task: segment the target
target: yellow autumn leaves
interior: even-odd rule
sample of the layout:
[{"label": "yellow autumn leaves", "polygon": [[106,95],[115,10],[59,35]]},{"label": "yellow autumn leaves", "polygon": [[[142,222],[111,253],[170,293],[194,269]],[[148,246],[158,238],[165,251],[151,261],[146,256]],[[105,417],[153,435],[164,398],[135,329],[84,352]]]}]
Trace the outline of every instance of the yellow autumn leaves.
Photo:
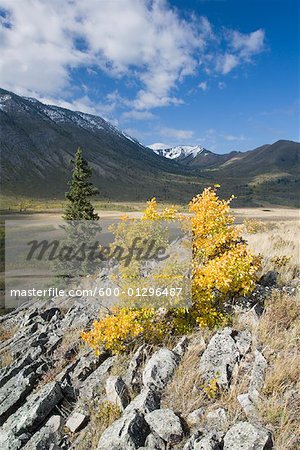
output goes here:
[{"label": "yellow autumn leaves", "polygon": [[[166,334],[177,334],[189,332],[196,326],[207,326],[212,327],[220,325],[227,320],[225,306],[235,297],[248,294],[253,290],[260,267],[260,259],[250,252],[245,241],[241,237],[239,229],[234,224],[234,219],[230,207],[231,199],[223,200],[218,197],[217,189],[208,187],[200,194],[193,198],[189,205],[189,215],[179,214],[174,206],[159,212],[155,197],[149,201],[140,221],[162,221],[179,219],[183,227],[190,230],[192,241],[192,302],[190,308],[174,308],[162,313],[159,309],[151,308],[138,308],[122,307],[94,323],[91,331],[83,333],[82,337],[91,347],[97,351],[103,347],[115,353],[125,350],[129,346],[138,338],[150,342],[163,339]],[[116,230],[116,239],[120,238],[120,230],[124,231],[122,226]]]}]

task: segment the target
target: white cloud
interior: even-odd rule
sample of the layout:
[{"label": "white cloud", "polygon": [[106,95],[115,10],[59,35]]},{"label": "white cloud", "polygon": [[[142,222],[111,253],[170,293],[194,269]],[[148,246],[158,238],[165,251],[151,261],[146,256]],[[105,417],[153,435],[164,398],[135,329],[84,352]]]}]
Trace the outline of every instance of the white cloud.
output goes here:
[{"label": "white cloud", "polygon": [[221,81],[219,83],[218,81],[218,86],[220,90],[222,90],[226,88],[226,83]]},{"label": "white cloud", "polygon": [[198,86],[201,90],[206,91],[208,89],[208,85],[206,81],[202,81],[204,82],[200,82],[198,85]]},{"label": "white cloud", "polygon": [[159,134],[164,137],[168,137],[177,139],[178,140],[184,140],[192,138],[194,135],[194,131],[190,130],[185,130],[172,128],[164,127],[162,129],[161,127]]},{"label": "white cloud", "polygon": [[229,73],[232,69],[239,65],[240,61],[237,55],[226,53],[224,55],[220,55],[218,60],[217,67],[220,72],[225,75]]},{"label": "white cloud", "polygon": [[[3,87],[23,95],[35,95],[39,98],[74,98],[76,91],[72,82],[72,70],[85,67],[90,76],[96,75],[98,71],[103,71],[110,77],[131,79],[137,84],[132,99],[118,97],[106,99],[109,110],[118,105],[141,112],[153,108],[181,104],[183,100],[178,93],[178,88],[186,76],[196,76],[200,70],[213,75],[216,70],[224,74],[228,73],[236,66],[246,61],[250,61],[252,56],[263,49],[264,30],[257,30],[246,35],[233,30],[217,37],[209,20],[192,14],[183,16],[165,0],[124,0],[120,1],[78,0],[0,0],[0,8],[7,13],[0,23],[0,82]],[[82,96],[74,102],[96,111],[105,109],[103,105],[97,105]],[[226,49],[221,55],[220,46],[225,37]],[[204,90],[208,87],[202,82],[199,86]],[[217,57],[217,68],[213,65]]]},{"label": "white cloud", "polygon": [[223,138],[227,141],[244,141],[248,139],[243,135],[233,135],[229,134],[227,135],[223,135]]},{"label": "white cloud", "polygon": [[171,146],[167,144],[163,143],[152,143],[154,144],[147,145],[147,147],[153,150],[166,149],[170,148]]},{"label": "white cloud", "polygon": [[235,50],[239,51],[241,56],[249,57],[253,55],[262,51],[264,47],[265,32],[261,28],[255,31],[248,34],[244,34],[237,31],[232,31],[230,34],[231,45]]},{"label": "white cloud", "polygon": [[60,98],[44,97],[39,96],[37,93],[30,94],[35,98],[38,98],[41,102],[46,104],[53,105],[68,109],[74,111],[78,111],[83,112],[94,115],[99,115],[116,126],[118,126],[118,121],[114,116],[113,118],[111,114],[114,109],[114,105],[108,103],[104,104],[101,104],[94,102],[86,95],[71,101],[64,100]]},{"label": "white cloud", "polygon": [[134,0],[123,0],[121,10],[119,1],[108,1],[88,0],[84,2],[77,0],[54,0],[50,2],[25,0],[20,1],[0,0],[0,7],[7,11],[8,15],[1,30],[1,84],[7,88],[26,95],[33,91],[46,95],[61,93],[69,86],[72,68],[88,66],[90,71],[99,68],[111,76],[119,77],[129,74],[138,79],[142,86],[133,102],[135,109],[144,109],[177,103],[181,101],[169,93],[180,79],[193,73],[196,68],[196,60],[193,53],[204,47],[206,38],[211,32],[210,25],[206,18],[197,22],[192,18],[185,20],[163,0],[146,1]]},{"label": "white cloud", "polygon": [[263,51],[265,46],[265,32],[261,28],[255,31],[247,34],[232,30],[228,30],[225,34],[226,39],[228,43],[230,51],[226,51],[224,54],[220,54],[217,58],[217,70],[225,75],[232,71],[233,69],[242,64],[251,62],[253,56]]},{"label": "white cloud", "polygon": [[152,113],[149,111],[143,111],[131,110],[133,111],[128,111],[123,113],[122,115],[122,119],[125,120],[153,120],[156,116]]}]

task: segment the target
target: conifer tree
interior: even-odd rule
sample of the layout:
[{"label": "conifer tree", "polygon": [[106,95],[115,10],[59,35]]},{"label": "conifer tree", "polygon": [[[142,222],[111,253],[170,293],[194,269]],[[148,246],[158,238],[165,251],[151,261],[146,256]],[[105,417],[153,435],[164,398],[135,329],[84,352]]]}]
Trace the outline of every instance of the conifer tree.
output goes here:
[{"label": "conifer tree", "polygon": [[63,217],[64,220],[69,221],[95,220],[99,220],[99,215],[95,213],[94,208],[89,198],[98,193],[98,189],[89,181],[92,174],[92,170],[89,166],[87,161],[82,157],[82,151],[79,147],[75,155],[75,160],[72,160],[73,168],[72,177],[69,183],[70,188],[66,195],[66,199],[68,200]]}]

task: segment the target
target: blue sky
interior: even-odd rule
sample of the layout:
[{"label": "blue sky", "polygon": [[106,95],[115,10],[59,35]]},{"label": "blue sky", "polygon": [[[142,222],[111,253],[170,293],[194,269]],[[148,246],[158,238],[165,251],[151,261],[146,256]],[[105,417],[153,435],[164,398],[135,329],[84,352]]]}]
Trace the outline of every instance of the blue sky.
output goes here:
[{"label": "blue sky", "polygon": [[299,110],[299,31],[298,0],[174,0],[170,1],[126,0],[51,0],[0,0],[0,86],[21,95],[32,96],[45,102],[101,115],[145,144],[161,143],[170,146],[182,144],[198,144],[220,153],[236,150],[246,150],[281,139],[299,140],[298,122]]}]

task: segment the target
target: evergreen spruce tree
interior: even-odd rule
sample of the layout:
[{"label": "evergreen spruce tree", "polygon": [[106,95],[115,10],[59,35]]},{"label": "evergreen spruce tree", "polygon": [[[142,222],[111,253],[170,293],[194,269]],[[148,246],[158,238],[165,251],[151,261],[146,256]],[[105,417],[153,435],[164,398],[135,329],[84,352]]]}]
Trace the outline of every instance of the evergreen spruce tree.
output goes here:
[{"label": "evergreen spruce tree", "polygon": [[92,196],[98,193],[98,189],[89,181],[92,174],[92,170],[89,166],[87,161],[82,157],[82,151],[79,147],[75,155],[75,160],[71,161],[74,166],[73,170],[72,177],[69,183],[70,188],[66,195],[66,199],[68,200],[63,217],[64,220],[68,221],[99,220],[99,215],[95,213],[94,208],[89,199]]},{"label": "evergreen spruce tree", "polygon": [[98,193],[98,189],[94,187],[90,180],[92,173],[87,161],[83,158],[81,149],[79,147],[75,155],[75,159],[71,161],[73,165],[72,177],[69,183],[70,189],[66,194],[67,204],[63,216],[66,224],[60,227],[64,230],[64,235],[61,241],[60,246],[65,249],[58,259],[53,262],[52,268],[57,276],[66,279],[73,279],[77,277],[82,277],[93,273],[95,269],[95,263],[84,255],[80,248],[88,249],[94,245],[96,233],[102,230],[98,222],[99,218],[89,198]]}]

